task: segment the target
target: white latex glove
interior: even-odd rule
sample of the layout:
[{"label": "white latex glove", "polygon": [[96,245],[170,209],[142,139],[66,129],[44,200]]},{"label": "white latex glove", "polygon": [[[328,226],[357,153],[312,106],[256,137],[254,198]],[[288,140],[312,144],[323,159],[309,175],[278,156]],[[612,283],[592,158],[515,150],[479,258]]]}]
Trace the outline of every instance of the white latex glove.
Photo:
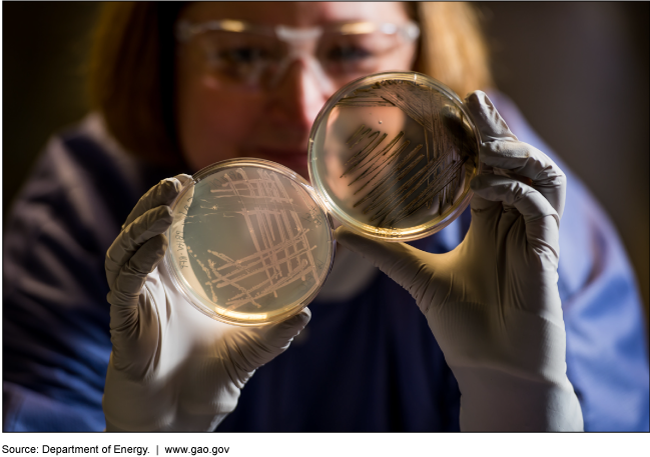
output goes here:
[{"label": "white latex glove", "polygon": [[[463,242],[452,252],[441,254],[426,253],[402,243],[379,242],[356,235],[345,229],[337,229],[336,238],[340,243],[368,259],[411,293],[427,320],[458,382],[462,396],[460,424],[463,431],[502,431],[583,430],[581,407],[566,374],[565,350],[566,337],[558,287],[559,225],[565,198],[566,177],[556,164],[540,151],[517,140],[484,93],[479,91],[469,95],[465,102],[482,134],[481,159],[487,167],[486,172],[472,181],[475,194],[471,202],[472,223]],[[519,176],[519,181],[505,176]]]},{"label": "white latex glove", "polygon": [[110,291],[107,298],[110,303],[110,325],[113,348],[108,369],[103,400],[107,431],[129,430],[133,431],[174,430],[197,431],[213,430],[236,406],[241,389],[257,368],[268,362],[288,348],[291,341],[307,324],[311,316],[308,309],[281,323],[262,327],[237,327],[214,321],[193,308],[173,285],[164,268],[157,268],[168,245],[164,232],[172,222],[170,204],[190,177],[185,174],[161,181],[143,196],[129,216],[121,232],[108,250],[105,264]]}]

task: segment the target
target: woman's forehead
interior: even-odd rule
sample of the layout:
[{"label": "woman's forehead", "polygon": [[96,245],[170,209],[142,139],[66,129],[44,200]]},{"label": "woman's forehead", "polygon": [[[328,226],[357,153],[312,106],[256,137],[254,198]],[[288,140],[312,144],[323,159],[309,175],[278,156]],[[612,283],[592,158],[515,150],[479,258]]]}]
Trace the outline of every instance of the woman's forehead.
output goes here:
[{"label": "woman's forehead", "polygon": [[282,24],[297,27],[307,27],[331,23],[357,21],[384,22],[401,22],[409,19],[403,4],[399,2],[196,2],[187,7],[181,16],[186,19],[195,22],[217,19],[237,19],[253,23],[269,25]]}]

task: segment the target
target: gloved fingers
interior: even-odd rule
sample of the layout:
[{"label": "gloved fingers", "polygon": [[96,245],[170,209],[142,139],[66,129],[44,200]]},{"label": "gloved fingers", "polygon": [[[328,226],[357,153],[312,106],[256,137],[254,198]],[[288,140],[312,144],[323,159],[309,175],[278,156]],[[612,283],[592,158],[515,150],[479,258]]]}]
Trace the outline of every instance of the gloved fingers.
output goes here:
[{"label": "gloved fingers", "polygon": [[339,227],[334,233],[336,240],[345,247],[357,253],[377,267],[392,279],[411,293],[417,299],[422,291],[417,289],[420,284],[426,284],[430,278],[426,275],[431,272],[431,266],[437,256],[433,254],[425,253],[405,243],[376,241],[354,233],[344,227]]},{"label": "gloved fingers", "polygon": [[113,305],[117,306],[121,305],[136,306],[139,294],[146,280],[148,274],[152,272],[163,258],[165,252],[168,245],[168,240],[162,233],[144,242],[128,261],[123,265],[111,287],[108,300]]},{"label": "gloved fingers", "polygon": [[111,286],[120,270],[124,264],[137,248],[141,244],[152,237],[164,232],[172,222],[171,211],[167,205],[171,204],[181,190],[184,185],[190,182],[192,178],[185,174],[180,174],[174,177],[162,180],[143,195],[133,209],[122,227],[122,230],[107,252],[105,267],[109,286]]},{"label": "gloved fingers", "polygon": [[466,99],[465,103],[480,131],[483,142],[481,146],[481,161],[488,166],[495,168],[494,173],[521,180],[531,185],[548,199],[560,217],[564,209],[566,186],[566,176],[558,166],[547,156],[537,149],[525,143],[518,141],[489,99],[486,94],[480,91],[472,92]]},{"label": "gloved fingers", "polygon": [[142,245],[150,239],[164,232],[170,226],[173,221],[171,209],[167,206],[159,206],[146,212],[133,221],[121,232],[108,249],[105,260],[105,266],[109,287],[112,287],[115,280],[121,269]]},{"label": "gloved fingers", "polygon": [[121,229],[123,229],[143,214],[153,208],[164,205],[170,205],[185,185],[191,181],[191,176],[184,174],[180,174],[172,178],[167,178],[162,180],[146,192],[139,200],[127,218]]},{"label": "gloved fingers", "polygon": [[481,149],[481,160],[495,168],[494,173],[520,180],[530,185],[542,194],[556,210],[560,216],[562,215],[566,196],[566,175],[551,159],[540,151],[525,143],[500,141],[484,144]]},{"label": "gloved fingers", "polygon": [[518,141],[517,137],[511,132],[508,126],[496,109],[487,95],[481,91],[475,91],[467,95],[464,102],[471,114],[476,126],[481,134],[481,140],[484,142],[489,142],[497,140],[505,140]]},{"label": "gloved fingers", "polygon": [[550,216],[555,220],[556,226],[556,232],[559,227],[560,219],[556,211],[550,203],[543,195],[533,188],[517,180],[505,177],[494,175],[480,175],[472,180],[471,187],[475,194],[486,200],[496,202],[500,202],[506,207],[510,206],[515,208],[524,218],[528,233],[537,236],[534,232],[536,227],[546,222],[535,223]]},{"label": "gloved fingers", "polygon": [[486,199],[475,193],[474,193],[470,202],[471,209],[473,213],[499,212],[501,212],[503,206],[501,202],[497,202],[490,200]]},{"label": "gloved fingers", "polygon": [[217,356],[231,362],[225,366],[229,371],[228,376],[241,387],[256,369],[272,360],[287,349],[294,337],[302,331],[311,318],[311,311],[305,307],[300,313],[280,323],[258,327],[240,328],[232,328],[226,334],[225,339],[229,342],[221,348],[227,353]]},{"label": "gloved fingers", "polygon": [[256,340],[261,344],[255,345],[250,345],[247,358],[251,368],[255,369],[260,366],[268,362],[288,348],[294,337],[296,336],[303,330],[310,320],[312,315],[309,308],[303,308],[298,314],[284,321],[274,324],[250,329],[251,332],[257,335]]},{"label": "gloved fingers", "polygon": [[264,332],[265,339],[270,346],[279,349],[284,350],[288,347],[290,342],[304,329],[311,319],[312,314],[309,308],[305,307],[296,315],[288,319],[277,324],[261,327],[261,331]]}]

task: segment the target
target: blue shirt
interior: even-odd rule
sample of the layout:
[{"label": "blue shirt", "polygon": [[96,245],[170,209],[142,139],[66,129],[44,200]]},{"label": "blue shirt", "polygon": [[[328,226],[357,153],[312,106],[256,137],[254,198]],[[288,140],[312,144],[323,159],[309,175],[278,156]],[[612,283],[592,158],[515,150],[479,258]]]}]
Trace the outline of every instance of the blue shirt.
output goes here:
[{"label": "blue shirt", "polygon": [[[104,430],[101,400],[111,346],[104,255],[139,196],[159,180],[179,173],[140,162],[117,149],[103,132],[98,116],[91,116],[78,126],[52,138],[14,205],[4,233],[3,409],[4,431]],[[305,332],[286,352],[259,369],[243,390],[236,410],[219,426],[218,431],[373,431],[458,431],[459,388],[426,322],[410,295],[380,272],[366,289],[345,303],[327,303],[317,298],[310,306],[313,317]],[[535,134],[507,98],[495,94],[491,97],[517,137],[550,155],[568,176],[567,200],[560,231],[559,285],[566,325],[568,374],[582,405],[586,431],[649,431],[649,381],[643,313],[632,270],[613,225],[587,190]],[[461,242],[471,222],[468,210],[458,220],[434,236],[412,243],[431,252],[447,252]]]}]

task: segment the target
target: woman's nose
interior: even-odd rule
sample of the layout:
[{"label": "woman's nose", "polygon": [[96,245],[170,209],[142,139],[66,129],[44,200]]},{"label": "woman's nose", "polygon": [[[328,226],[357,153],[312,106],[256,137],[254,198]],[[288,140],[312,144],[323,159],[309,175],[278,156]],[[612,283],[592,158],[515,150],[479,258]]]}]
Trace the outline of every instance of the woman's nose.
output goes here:
[{"label": "woman's nose", "polygon": [[273,113],[283,122],[302,129],[310,129],[321,108],[334,91],[329,80],[314,58],[299,58],[291,62],[286,70],[285,74],[281,76],[272,92],[273,92]]}]

